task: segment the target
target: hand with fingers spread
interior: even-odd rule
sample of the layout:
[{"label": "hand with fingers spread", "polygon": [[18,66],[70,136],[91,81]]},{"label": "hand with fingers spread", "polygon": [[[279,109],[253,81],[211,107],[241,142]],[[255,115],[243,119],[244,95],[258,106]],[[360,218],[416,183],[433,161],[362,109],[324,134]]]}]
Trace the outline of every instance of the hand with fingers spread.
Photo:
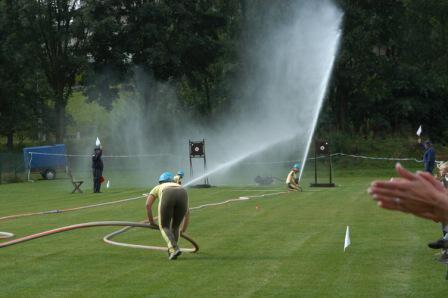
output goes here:
[{"label": "hand with fingers spread", "polygon": [[385,209],[400,211],[413,214],[420,217],[433,220],[439,222],[446,222],[448,219],[448,194],[442,184],[429,173],[422,172],[412,173],[403,168],[400,164],[396,164],[396,170],[401,178],[394,178],[388,181],[374,181],[368,190],[369,194],[377,201],[379,206]]}]

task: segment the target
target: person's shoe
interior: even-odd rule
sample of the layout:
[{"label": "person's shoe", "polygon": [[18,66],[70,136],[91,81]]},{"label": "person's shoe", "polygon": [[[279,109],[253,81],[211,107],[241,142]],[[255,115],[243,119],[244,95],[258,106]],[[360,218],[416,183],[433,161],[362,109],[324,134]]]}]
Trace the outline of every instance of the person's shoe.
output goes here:
[{"label": "person's shoe", "polygon": [[448,249],[448,241],[442,238],[434,242],[428,243],[428,247],[432,248],[433,249]]},{"label": "person's shoe", "polygon": [[177,248],[171,253],[170,254],[168,258],[170,260],[176,260],[178,256],[180,256],[182,253],[180,249],[178,248]]},{"label": "person's shoe", "polygon": [[446,264],[448,264],[448,251],[444,249],[442,249],[442,251],[441,255],[439,259],[439,262]]}]

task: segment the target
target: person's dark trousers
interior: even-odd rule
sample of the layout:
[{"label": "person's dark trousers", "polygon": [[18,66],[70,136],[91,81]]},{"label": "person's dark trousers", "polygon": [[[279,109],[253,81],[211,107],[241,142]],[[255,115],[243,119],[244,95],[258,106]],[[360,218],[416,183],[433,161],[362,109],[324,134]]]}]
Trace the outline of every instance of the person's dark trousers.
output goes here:
[{"label": "person's dark trousers", "polygon": [[425,172],[427,172],[433,174],[434,169],[435,165],[434,163],[425,163],[424,168],[425,166]]},{"label": "person's dark trousers", "polygon": [[172,252],[178,248],[177,244],[180,234],[180,226],[188,210],[188,196],[186,190],[180,187],[169,187],[163,191],[163,196],[159,203],[159,227],[163,237],[168,245],[168,251]]},{"label": "person's dark trousers", "polygon": [[100,179],[101,175],[102,177],[102,173],[101,169],[93,169],[93,192],[95,193],[99,193],[100,191],[101,186]]}]

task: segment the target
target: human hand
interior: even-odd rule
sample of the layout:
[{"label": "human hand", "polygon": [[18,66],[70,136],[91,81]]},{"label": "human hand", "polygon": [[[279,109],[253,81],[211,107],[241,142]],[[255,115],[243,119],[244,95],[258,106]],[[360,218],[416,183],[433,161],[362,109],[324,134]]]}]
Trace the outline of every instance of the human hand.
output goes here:
[{"label": "human hand", "polygon": [[379,206],[386,209],[400,211],[413,214],[420,217],[434,220],[440,222],[448,220],[448,195],[441,183],[435,179],[428,173],[418,173],[414,174],[404,169],[401,165],[397,164],[396,169],[401,178],[394,178],[388,181],[373,181],[368,191],[371,196],[377,201]]}]

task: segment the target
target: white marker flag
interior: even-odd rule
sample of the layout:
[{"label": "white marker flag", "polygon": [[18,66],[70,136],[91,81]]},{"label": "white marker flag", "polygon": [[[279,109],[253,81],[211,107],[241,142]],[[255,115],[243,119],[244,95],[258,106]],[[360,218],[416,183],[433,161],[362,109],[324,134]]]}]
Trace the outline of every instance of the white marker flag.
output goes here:
[{"label": "white marker flag", "polygon": [[109,189],[110,185],[110,180],[108,180],[106,186],[107,189]]},{"label": "white marker flag", "polygon": [[422,125],[420,125],[416,133],[417,136],[421,136],[422,130]]},{"label": "white marker flag", "polygon": [[100,146],[101,144],[101,143],[98,137],[97,136],[96,142],[96,146]]},{"label": "white marker flag", "polygon": [[350,238],[349,226],[347,226],[346,231],[345,239],[344,244],[344,253],[346,249],[351,243]]}]

